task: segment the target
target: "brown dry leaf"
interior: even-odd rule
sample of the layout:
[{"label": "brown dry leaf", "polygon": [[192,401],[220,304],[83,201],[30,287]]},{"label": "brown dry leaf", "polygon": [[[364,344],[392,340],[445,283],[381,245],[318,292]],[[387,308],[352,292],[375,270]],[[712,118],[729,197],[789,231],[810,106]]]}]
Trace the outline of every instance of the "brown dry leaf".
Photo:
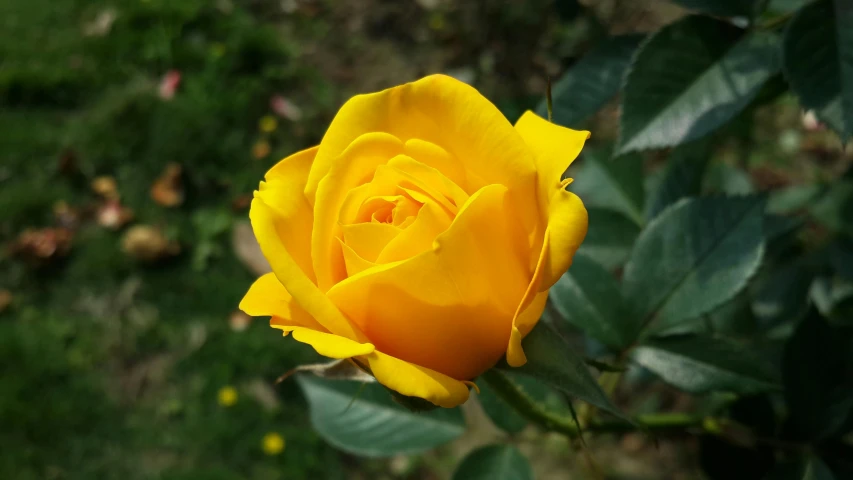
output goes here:
[{"label": "brown dry leaf", "polygon": [[68,149],[63,151],[58,160],[57,165],[57,170],[64,175],[70,175],[78,173],[77,159],[76,154],[73,150]]},{"label": "brown dry leaf", "polygon": [[11,305],[13,298],[12,293],[8,290],[4,289],[0,289],[0,313],[2,313]]},{"label": "brown dry leaf", "polygon": [[264,256],[255,237],[249,222],[244,221],[235,224],[232,230],[232,249],[237,257],[251,272],[257,276],[263,275],[272,271],[270,265]]},{"label": "brown dry leaf", "polygon": [[101,37],[107,35],[110,31],[117,17],[116,9],[108,8],[99,12],[97,16],[90,22],[86,23],[83,27],[83,35],[90,37]]},{"label": "brown dry leaf", "polygon": [[133,219],[134,215],[132,210],[122,205],[117,200],[108,200],[99,207],[96,213],[97,223],[103,227],[113,230],[118,230]]},{"label": "brown dry leaf", "polygon": [[252,156],[256,159],[262,159],[269,155],[271,150],[270,144],[265,140],[260,140],[254,144],[252,148]]},{"label": "brown dry leaf", "polygon": [[254,379],[245,386],[244,390],[260,404],[266,411],[273,411],[277,409],[280,403],[274,389],[266,382],[260,379]]},{"label": "brown dry leaf", "polygon": [[297,367],[285,373],[276,380],[276,383],[280,383],[296,373],[304,372],[313,374],[322,378],[334,380],[343,380],[358,381],[368,383],[375,382],[375,378],[362,370],[347,358],[326,363],[303,365]]},{"label": "brown dry leaf", "polygon": [[28,261],[39,263],[65,256],[70,250],[73,237],[73,232],[66,228],[61,227],[57,228],[31,229],[24,230],[18,237],[11,247],[12,253],[21,257]]},{"label": "brown dry leaf", "polygon": [[270,101],[270,108],[278,115],[292,121],[299,121],[303,116],[301,108],[285,97],[281,95],[274,95]]},{"label": "brown dry leaf", "polygon": [[246,195],[241,195],[233,199],[232,204],[232,210],[236,212],[244,211],[250,207],[253,196],[249,194],[244,194]]},{"label": "brown dry leaf", "polygon": [[232,331],[237,332],[243,332],[248,328],[252,321],[252,317],[243,312],[239,310],[235,310],[229,317],[229,325]]},{"label": "brown dry leaf", "polygon": [[183,203],[184,199],[184,191],[182,183],[182,170],[181,166],[175,163],[169,163],[162,173],[152,185],[150,193],[153,200],[160,205],[166,207],[174,207]]},{"label": "brown dry leaf", "polygon": [[148,225],[137,225],[130,228],[125,234],[122,239],[122,248],[125,253],[137,260],[150,262],[176,255],[181,250],[178,244],[167,239],[159,229]]},{"label": "brown dry leaf", "polygon": [[94,192],[105,199],[114,200],[118,200],[119,194],[116,181],[113,177],[104,175],[96,177],[92,182],[91,187]]}]

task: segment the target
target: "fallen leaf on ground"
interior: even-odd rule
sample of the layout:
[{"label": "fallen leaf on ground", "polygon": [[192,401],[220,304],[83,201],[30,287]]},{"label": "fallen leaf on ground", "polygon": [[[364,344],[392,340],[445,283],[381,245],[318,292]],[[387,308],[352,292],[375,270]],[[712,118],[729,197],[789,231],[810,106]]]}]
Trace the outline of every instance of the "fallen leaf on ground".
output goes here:
[{"label": "fallen leaf on ground", "polygon": [[272,271],[270,265],[264,256],[255,237],[249,222],[244,221],[235,224],[232,230],[232,249],[237,257],[254,275],[259,276]]}]

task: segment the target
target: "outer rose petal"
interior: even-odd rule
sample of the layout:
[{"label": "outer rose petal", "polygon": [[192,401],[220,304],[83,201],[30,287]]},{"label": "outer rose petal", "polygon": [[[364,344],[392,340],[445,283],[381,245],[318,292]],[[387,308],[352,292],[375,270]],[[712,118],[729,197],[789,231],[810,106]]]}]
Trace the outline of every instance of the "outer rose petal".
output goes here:
[{"label": "outer rose petal", "polygon": [[311,206],[304,196],[294,196],[290,192],[301,190],[316,154],[318,147],[314,147],[296,153],[280,161],[268,171],[256,195],[263,199],[266,204],[287,220],[286,227],[286,233],[282,232],[281,237],[286,249],[303,272],[311,281],[315,281],[314,270],[312,266],[311,243],[311,227],[313,220],[313,214]]},{"label": "outer rose petal", "polygon": [[462,404],[468,399],[469,391],[465,383],[433,370],[404,361],[376,350],[372,353],[360,358],[368,367],[374,376],[380,383],[397,392],[407,396],[423,398],[441,407],[450,408]]},{"label": "outer rose petal", "polygon": [[256,316],[271,316],[271,327],[281,329],[285,335],[292,331],[294,340],[311,345],[321,355],[333,358],[347,358],[371,353],[374,349],[373,345],[368,343],[359,343],[349,339],[328,333],[319,323],[308,315],[292,298],[272,272],[257,279],[242,300],[239,308],[249,315]]},{"label": "outer rose petal", "polygon": [[292,297],[282,285],[273,273],[267,273],[256,280],[239,304],[239,309],[251,316],[268,316],[277,318],[282,324],[307,327],[322,330],[322,326],[293,301]]},{"label": "outer rose petal", "polygon": [[448,230],[437,237],[432,249],[407,260],[377,266],[345,280],[331,288],[326,294],[348,317],[358,324],[380,351],[460,380],[469,380],[492,366],[504,352],[508,343],[513,315],[525,291],[529,277],[527,237],[513,217],[514,207],[505,187],[501,185],[490,185],[475,193],[462,208]]},{"label": "outer rose petal", "polygon": [[[433,75],[413,82],[372,94],[355,96],[343,105],[333,120],[322,141],[305,188],[306,195],[312,203],[322,178],[326,176],[341,153],[358,137],[368,132],[387,132],[405,142],[418,139],[440,146],[464,164],[466,171],[487,184],[498,184],[507,186],[521,211],[530,212],[535,210],[536,168],[532,153],[519,134],[496,107],[471,86],[445,75]],[[529,215],[523,215],[522,220],[529,221]]]},{"label": "outer rose petal", "polygon": [[372,353],[376,349],[371,343],[360,343],[334,334],[322,332],[308,328],[300,327],[274,325],[274,328],[280,328],[286,335],[290,330],[294,339],[300,342],[311,345],[320,355],[331,358],[338,359],[344,359]]},{"label": "outer rose petal", "polygon": [[536,155],[537,168],[539,172],[538,197],[547,225],[544,235],[540,254],[533,277],[513,321],[513,328],[507,351],[507,362],[512,366],[520,366],[527,362],[520,342],[535,326],[543,309],[548,290],[570,266],[574,255],[585,237],[588,226],[588,215],[580,199],[572,193],[564,190],[565,183],[560,181],[562,174],[577,156],[590,133],[586,131],[576,131],[555,125],[528,111],[516,122],[516,127]]},{"label": "outer rose petal", "polygon": [[[261,199],[256,196],[251,205],[250,218],[254,232],[264,255],[270,263],[275,275],[287,291],[292,295],[295,302],[329,332],[363,343],[366,339],[363,333],[347,319],[302,271],[291,256],[284,244],[279,232],[286,232],[290,224],[287,217],[280,216]],[[281,191],[279,200],[284,203],[302,201],[302,189],[289,191]]]},{"label": "outer rose petal", "polygon": [[552,123],[540,117],[531,111],[526,111],[515,124],[515,128],[535,155],[535,159],[538,175],[539,191],[546,201],[560,188],[561,176],[580,153],[586,140],[590,137],[590,131],[578,131],[562,127]]}]

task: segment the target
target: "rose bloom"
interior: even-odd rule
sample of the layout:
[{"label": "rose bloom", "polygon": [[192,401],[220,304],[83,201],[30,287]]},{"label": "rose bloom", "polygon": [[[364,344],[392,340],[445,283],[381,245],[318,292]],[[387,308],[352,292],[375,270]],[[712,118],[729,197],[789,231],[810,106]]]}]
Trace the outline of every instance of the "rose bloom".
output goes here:
[{"label": "rose bloom", "polygon": [[239,306],[251,316],[271,316],[271,325],[329,358],[349,359],[388,388],[406,396],[423,398],[441,407],[457,406],[468,399],[470,381],[494,365],[504,354],[510,366],[521,366],[527,361],[520,341],[536,324],[544,308],[549,289],[568,268],[587,231],[588,215],[579,197],[565,190],[561,175],[580,152],[589,132],[561,128],[527,111],[513,127],[494,105],[471,87],[448,76],[436,75],[377,93],[353,97],[340,109],[319,145],[291,155],[271,168],[255,193],[250,212],[252,228],[273,271],[256,280]]}]

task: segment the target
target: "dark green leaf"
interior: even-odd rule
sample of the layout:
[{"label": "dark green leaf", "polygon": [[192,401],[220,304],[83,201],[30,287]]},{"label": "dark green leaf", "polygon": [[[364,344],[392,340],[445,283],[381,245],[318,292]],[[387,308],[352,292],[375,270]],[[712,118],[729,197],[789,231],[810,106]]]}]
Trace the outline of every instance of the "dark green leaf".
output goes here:
[{"label": "dark green leaf", "polygon": [[376,457],[419,453],[457,438],[464,432],[466,426],[460,409],[438,409],[422,413],[414,413],[395,403],[387,391],[378,384],[365,384],[343,381],[331,381],[309,376],[299,375],[297,379],[309,404],[311,421],[314,428],[326,441],[338,448],[358,455]]},{"label": "dark green leaf", "polygon": [[835,480],[836,478],[824,462],[814,456],[809,458],[792,462],[780,463],[766,478],[766,480]]},{"label": "dark green leaf", "polygon": [[811,300],[822,315],[828,319],[832,324],[853,326],[853,284],[844,280],[825,277],[819,277],[811,284],[809,292]]},{"label": "dark green leaf", "polygon": [[815,111],[816,115],[840,135],[843,141],[847,142],[853,134],[853,8],[848,0],[818,0],[801,9],[790,23],[785,35],[783,49],[784,72],[801,103],[806,109]]},{"label": "dark green leaf", "polygon": [[755,333],[757,323],[750,304],[750,298],[746,289],[733,298],[714,310],[708,314],[708,320],[711,326],[711,332],[735,336],[748,336]]},{"label": "dark green leaf", "polygon": [[657,313],[663,325],[671,326],[683,320],[692,319],[709,312],[737,294],[744,287],[759,265],[764,251],[762,228],[763,201],[756,197],[728,198],[703,197],[683,200],[671,206],[655,218],[641,234],[636,242],[624,274],[624,288],[639,328]]},{"label": "dark green leaf", "polygon": [[764,218],[763,228],[764,228],[765,239],[768,244],[775,241],[784,239],[786,235],[791,233],[803,224],[802,219],[796,217],[768,214]]},{"label": "dark green leaf", "polygon": [[[527,425],[528,421],[519,415],[516,410],[502,399],[487,382],[479,378],[477,382],[481,394],[477,396],[485,412],[496,426],[508,433],[515,434],[519,432]],[[565,396],[535,378],[511,372],[505,372],[504,377],[540,406],[549,411],[565,415],[569,413]]]},{"label": "dark green leaf", "polygon": [[452,480],[534,480],[533,472],[529,463],[522,453],[511,445],[492,445],[479,448],[465,457],[457,468],[453,475]]},{"label": "dark green leaf", "polygon": [[848,234],[853,234],[853,182],[843,179],[833,183],[826,192],[812,203],[809,213],[821,224],[833,231],[838,232],[844,232]]},{"label": "dark green leaf", "polygon": [[755,12],[758,0],[673,0],[677,3],[688,9],[698,12],[716,16],[731,17],[743,16],[747,17],[751,16]]},{"label": "dark green leaf", "polygon": [[786,398],[790,413],[790,427],[798,437],[814,440],[827,438],[838,432],[849,417],[853,408],[853,327],[832,327],[814,309],[800,324],[786,345],[783,360],[783,378]]},{"label": "dark green leaf", "polygon": [[527,358],[527,363],[520,367],[513,368],[503,363],[498,364],[497,368],[530,376],[562,392],[622,418],[626,418],[602,390],[591,374],[582,357],[574,352],[564,339],[544,322],[540,322],[524,339],[522,345]]},{"label": "dark green leaf", "polygon": [[703,178],[710,156],[709,146],[704,142],[694,142],[675,149],[670,156],[662,177],[653,196],[648,203],[649,209],[647,216],[650,220],[656,216],[668,206],[685,197],[698,196],[701,191]]},{"label": "dark green leaf", "polygon": [[779,189],[773,191],[768,195],[767,212],[777,214],[788,214],[797,213],[805,208],[820,194],[822,189],[819,185],[810,184],[804,185],[797,185]]},{"label": "dark green leaf", "polygon": [[848,239],[838,239],[831,244],[829,251],[829,257],[830,263],[836,273],[849,281],[853,281],[853,243]]},{"label": "dark green leaf", "polygon": [[682,390],[692,393],[704,393],[712,391],[728,391],[744,394],[748,394],[771,390],[778,388],[778,377],[772,366],[753,353],[750,348],[725,339],[696,335],[678,335],[651,339],[644,343],[632,353],[634,361],[656,374],[664,381]]},{"label": "dark green leaf", "polygon": [[729,23],[706,17],[690,16],[660,30],[641,46],[627,75],[622,102],[622,113],[618,152],[673,146],[699,138],[721,126],[748,105],[766,81],[779,70],[776,36],[766,32],[756,32],[746,35]]},{"label": "dark green leaf", "polygon": [[642,225],[644,220],[643,209],[645,193],[643,182],[643,161],[640,155],[628,155],[611,160],[605,151],[588,149],[582,155],[582,159],[579,163],[580,172],[573,174],[575,178],[574,182],[569,186],[569,190],[580,196],[588,207],[598,207],[610,209],[624,214],[638,225]]},{"label": "dark green leaf", "polygon": [[770,0],[767,9],[773,12],[781,14],[794,12],[810,1],[811,0]]},{"label": "dark green leaf", "polygon": [[[603,41],[587,53],[560,78],[552,87],[553,107],[553,122],[567,127],[578,128],[582,121],[597,111],[609,100],[615,96],[621,86],[623,74],[630,61],[631,57],[643,38],[641,35],[626,35],[611,38]],[[544,101],[537,109],[537,113],[546,119],[547,107]]]},{"label": "dark green leaf", "polygon": [[603,208],[588,206],[589,227],[586,236],[577,253],[588,256],[608,269],[614,269],[623,265],[629,255],[634,242],[640,232],[640,227],[621,213]]},{"label": "dark green leaf", "polygon": [[479,381],[477,384],[481,392],[477,397],[484,411],[493,423],[502,430],[510,434],[515,434],[523,430],[527,424],[527,420],[517,413],[515,409],[494,392],[487,382]]},{"label": "dark green leaf", "polygon": [[703,190],[713,193],[725,194],[730,196],[747,195],[755,192],[755,188],[749,175],[741,169],[722,163],[715,163],[709,170],[704,181]]},{"label": "dark green leaf", "polygon": [[759,279],[753,301],[753,310],[756,316],[764,325],[771,326],[786,320],[796,320],[807,312],[809,291],[813,278],[813,273],[800,262],[795,262],[769,268]]},{"label": "dark green leaf", "polygon": [[634,323],[632,319],[630,310],[623,300],[618,284],[613,276],[601,266],[591,259],[576,253],[571,267],[550,290],[550,299],[562,318],[611,348],[617,350],[626,346],[633,340]]}]

